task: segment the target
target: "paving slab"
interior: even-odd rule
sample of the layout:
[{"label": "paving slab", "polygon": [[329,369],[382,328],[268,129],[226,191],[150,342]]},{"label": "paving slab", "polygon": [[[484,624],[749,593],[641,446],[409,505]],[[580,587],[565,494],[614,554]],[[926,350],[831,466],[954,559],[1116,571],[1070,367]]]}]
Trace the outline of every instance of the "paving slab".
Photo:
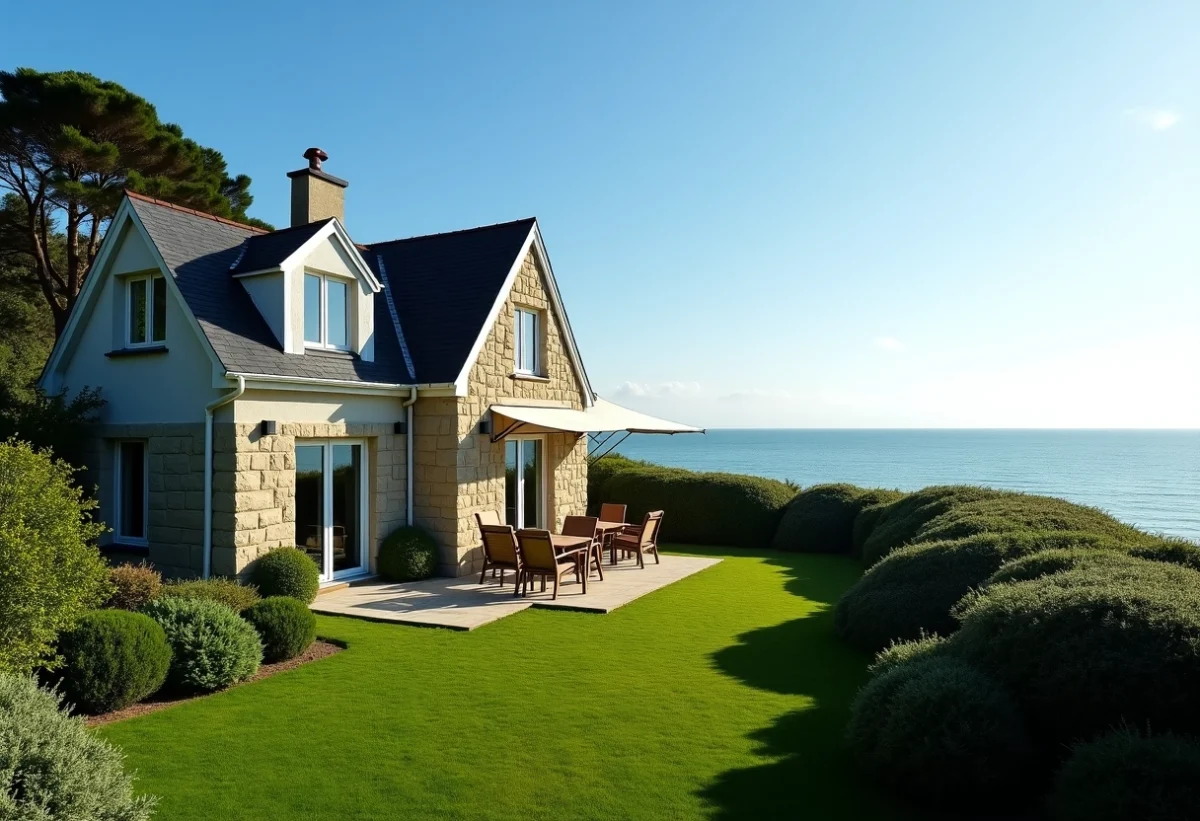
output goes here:
[{"label": "paving slab", "polygon": [[530,607],[608,613],[634,600],[718,563],[720,559],[686,556],[663,555],[661,564],[648,563],[644,570],[628,559],[615,566],[604,565],[605,579],[601,582],[593,571],[584,594],[581,586],[568,575],[556,601],[552,599],[552,583],[543,594],[537,582],[527,597],[513,597],[513,573],[509,572],[504,586],[489,578],[483,585],[478,584],[478,577],[440,578],[408,583],[394,583],[371,580],[318,596],[310,608],[316,612],[405,624],[471,630]]}]

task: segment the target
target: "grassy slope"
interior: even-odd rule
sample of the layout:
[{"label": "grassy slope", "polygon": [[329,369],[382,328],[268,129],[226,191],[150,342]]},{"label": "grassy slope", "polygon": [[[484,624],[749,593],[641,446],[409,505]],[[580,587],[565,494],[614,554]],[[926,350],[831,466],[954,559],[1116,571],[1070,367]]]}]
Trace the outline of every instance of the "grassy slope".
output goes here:
[{"label": "grassy slope", "polygon": [[606,616],[530,610],[469,634],[321,617],[319,633],[349,642],[349,650],[331,658],[224,694],[102,729],[103,735],[126,748],[129,764],[140,771],[139,787],[163,796],[159,817],[174,819],[364,819],[368,818],[459,819],[759,818],[785,816],[829,819],[898,817],[850,768],[840,743],[849,701],[864,679],[865,658],[839,643],[831,632],[831,606],[860,573],[853,562],[838,557],[737,552],[719,565]]}]

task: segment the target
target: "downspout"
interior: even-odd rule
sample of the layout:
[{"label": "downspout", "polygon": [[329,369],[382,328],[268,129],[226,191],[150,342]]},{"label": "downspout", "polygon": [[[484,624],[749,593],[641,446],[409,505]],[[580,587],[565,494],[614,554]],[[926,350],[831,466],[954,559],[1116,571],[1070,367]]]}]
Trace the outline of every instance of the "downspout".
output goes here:
[{"label": "downspout", "polygon": [[401,404],[406,411],[406,522],[407,526],[413,526],[414,508],[414,491],[413,484],[414,470],[413,466],[414,454],[414,447],[413,443],[415,431],[413,425],[414,413],[413,406],[417,398],[417,388],[414,384],[410,390],[409,398]]},{"label": "downspout", "polygon": [[246,389],[245,376],[237,375],[237,387],[205,406],[205,444],[204,489],[203,558],[202,578],[209,579],[211,572],[212,544],[212,491],[214,447],[213,439],[214,419],[214,410],[242,396]]}]

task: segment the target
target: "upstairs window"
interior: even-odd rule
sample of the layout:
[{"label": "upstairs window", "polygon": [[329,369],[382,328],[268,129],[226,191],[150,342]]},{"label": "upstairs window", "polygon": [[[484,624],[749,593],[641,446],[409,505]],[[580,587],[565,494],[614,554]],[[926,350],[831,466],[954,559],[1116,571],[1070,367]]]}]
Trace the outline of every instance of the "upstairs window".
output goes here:
[{"label": "upstairs window", "polygon": [[519,373],[538,374],[540,367],[540,318],[538,312],[529,309],[517,308],[515,312],[514,337],[515,341],[515,370]]},{"label": "upstairs window", "polygon": [[348,350],[350,346],[350,284],[344,280],[324,275],[306,273],[304,279],[304,339],[306,346]]},{"label": "upstairs window", "polygon": [[127,298],[127,323],[126,346],[133,347],[155,345],[165,342],[166,328],[166,290],[165,279],[160,275],[135,276],[126,280]]}]

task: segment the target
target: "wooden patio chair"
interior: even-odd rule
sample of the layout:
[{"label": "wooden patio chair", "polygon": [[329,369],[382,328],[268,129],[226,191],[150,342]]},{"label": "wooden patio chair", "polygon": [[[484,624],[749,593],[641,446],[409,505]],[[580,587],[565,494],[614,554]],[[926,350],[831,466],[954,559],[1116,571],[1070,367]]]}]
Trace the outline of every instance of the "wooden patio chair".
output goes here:
[{"label": "wooden patio chair", "polygon": [[515,570],[514,596],[518,594],[521,580],[522,559],[514,529],[510,525],[490,524],[481,524],[480,528],[483,542],[484,556],[484,563],[479,582],[483,584],[488,569],[499,570],[500,576],[500,586],[503,587],[505,570],[510,569]]},{"label": "wooden patio chair", "polygon": [[653,553],[656,564],[660,563],[657,541],[664,513],[660,510],[647,513],[645,518],[637,533],[620,533],[613,537],[611,544],[613,564],[617,561],[617,551],[627,554],[636,554],[639,568],[644,569],[644,553]]},{"label": "wooden patio chair", "polygon": [[552,600],[556,600],[562,578],[566,573],[574,571],[586,595],[587,574],[580,569],[588,548],[581,548],[560,552],[556,551],[549,531],[542,529],[523,529],[516,534],[522,563],[520,575],[522,592],[526,591],[533,577],[541,577],[543,593],[547,578],[553,578],[554,584]]},{"label": "wooden patio chair", "polygon": [[[483,538],[482,529],[484,525],[500,525],[501,523],[499,514],[494,511],[481,511],[474,514],[477,524],[480,529],[481,540]],[[492,569],[492,577],[496,579],[497,570],[494,566]],[[486,546],[485,548],[485,557],[486,555]],[[481,584],[482,582],[482,574],[481,576]]]},{"label": "wooden patio chair", "polygon": [[624,523],[626,519],[627,506],[623,504],[609,503],[603,503],[600,508],[599,514],[598,518],[602,521]]},{"label": "wooden patio chair", "polygon": [[564,520],[562,531],[563,535],[570,536],[582,536],[591,538],[591,545],[585,563],[590,576],[593,560],[600,580],[604,579],[602,565],[603,547],[601,539],[598,533],[597,524],[599,520],[595,517],[568,515]]}]

